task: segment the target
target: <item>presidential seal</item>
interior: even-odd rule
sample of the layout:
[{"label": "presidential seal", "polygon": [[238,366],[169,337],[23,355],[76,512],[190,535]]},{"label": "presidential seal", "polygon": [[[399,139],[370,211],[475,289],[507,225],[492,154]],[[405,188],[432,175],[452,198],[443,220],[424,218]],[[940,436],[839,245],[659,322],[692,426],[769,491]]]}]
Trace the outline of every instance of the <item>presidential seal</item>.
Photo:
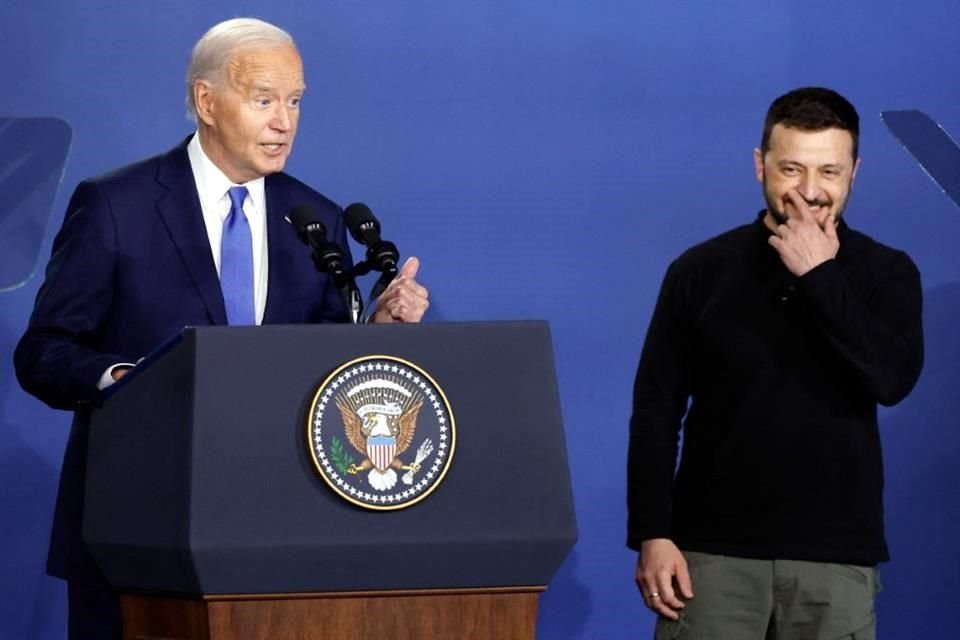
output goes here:
[{"label": "presidential seal", "polygon": [[333,490],[351,503],[374,510],[392,510],[407,507],[427,497],[442,481],[449,467],[455,447],[455,428],[453,415],[443,391],[427,373],[412,363],[390,356],[377,355],[360,358],[341,365],[319,387],[311,405],[307,430],[309,447],[317,470]]}]

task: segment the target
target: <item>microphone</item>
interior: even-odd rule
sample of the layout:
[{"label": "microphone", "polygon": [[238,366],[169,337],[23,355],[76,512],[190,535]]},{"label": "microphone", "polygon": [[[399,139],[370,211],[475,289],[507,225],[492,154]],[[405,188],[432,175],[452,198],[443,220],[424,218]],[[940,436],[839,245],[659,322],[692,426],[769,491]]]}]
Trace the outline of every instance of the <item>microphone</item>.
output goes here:
[{"label": "microphone", "polygon": [[381,295],[388,285],[397,276],[397,263],[399,259],[399,253],[395,245],[391,242],[383,240],[380,235],[380,224],[368,206],[362,203],[355,203],[348,206],[344,211],[345,222],[352,237],[359,243],[365,245],[367,249],[363,268],[367,270],[371,269],[381,271],[381,276],[373,287],[369,295],[369,300],[374,300]]},{"label": "microphone", "polygon": [[343,278],[346,274],[343,264],[343,256],[342,249],[336,244],[326,240],[326,229],[316,212],[309,205],[298,205],[292,209],[288,218],[297,233],[298,238],[313,250],[313,260],[318,270],[330,274],[338,287],[344,284]]},{"label": "microphone", "polygon": [[328,241],[326,237],[326,229],[316,211],[310,205],[298,205],[292,209],[286,219],[293,227],[301,241],[312,249],[312,259],[318,271],[329,274],[339,290],[350,313],[353,323],[357,323],[362,312],[362,301],[353,276],[345,267],[343,252],[338,244]]},{"label": "microphone", "polygon": [[391,242],[383,240],[380,235],[380,224],[368,206],[362,203],[355,203],[348,206],[344,211],[344,220],[351,235],[358,243],[367,246],[366,259],[372,269],[379,271],[385,274],[391,274],[391,278],[396,275],[399,256],[396,246]]}]

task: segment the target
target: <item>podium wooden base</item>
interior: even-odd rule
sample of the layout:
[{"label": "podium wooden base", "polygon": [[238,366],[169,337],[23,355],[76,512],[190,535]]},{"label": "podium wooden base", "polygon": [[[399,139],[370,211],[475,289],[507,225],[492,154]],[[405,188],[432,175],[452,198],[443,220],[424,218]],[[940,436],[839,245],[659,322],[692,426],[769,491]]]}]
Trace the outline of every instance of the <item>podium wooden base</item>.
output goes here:
[{"label": "podium wooden base", "polygon": [[538,601],[542,587],[534,588],[372,592],[320,594],[268,594],[217,596],[188,599],[127,594],[121,596],[125,640],[344,640],[376,638],[395,640],[449,639],[494,640],[534,640]]}]

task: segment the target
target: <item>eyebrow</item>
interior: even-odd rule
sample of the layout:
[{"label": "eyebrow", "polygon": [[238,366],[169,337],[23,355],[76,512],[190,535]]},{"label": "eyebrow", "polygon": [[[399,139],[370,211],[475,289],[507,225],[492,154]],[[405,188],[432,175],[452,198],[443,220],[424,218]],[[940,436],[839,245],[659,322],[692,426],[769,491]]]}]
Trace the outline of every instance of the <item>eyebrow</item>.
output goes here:
[{"label": "eyebrow", "polygon": [[[276,91],[276,87],[261,84],[259,85],[254,85],[251,90],[256,93],[272,93]],[[304,93],[306,89],[306,85],[294,90],[294,93]]]},{"label": "eyebrow", "polygon": [[[779,160],[777,164],[779,167],[789,166],[807,167],[803,163],[796,160],[786,159]],[[825,164],[819,165],[815,168],[822,169],[832,168],[835,169],[845,169],[847,165],[840,163],[827,163]]]}]

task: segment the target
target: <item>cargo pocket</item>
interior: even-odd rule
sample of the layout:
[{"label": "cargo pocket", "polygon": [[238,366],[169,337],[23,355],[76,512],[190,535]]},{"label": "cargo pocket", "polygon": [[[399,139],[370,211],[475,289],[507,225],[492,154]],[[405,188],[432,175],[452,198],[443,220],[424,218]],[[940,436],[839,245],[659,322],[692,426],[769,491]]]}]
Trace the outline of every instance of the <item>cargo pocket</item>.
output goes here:
[{"label": "cargo pocket", "polygon": [[829,590],[829,599],[831,611],[829,615],[829,623],[823,628],[838,637],[847,640],[874,640],[876,635],[875,595],[880,589],[877,569],[874,567],[826,563],[824,567],[835,577],[831,584],[825,585]]}]

